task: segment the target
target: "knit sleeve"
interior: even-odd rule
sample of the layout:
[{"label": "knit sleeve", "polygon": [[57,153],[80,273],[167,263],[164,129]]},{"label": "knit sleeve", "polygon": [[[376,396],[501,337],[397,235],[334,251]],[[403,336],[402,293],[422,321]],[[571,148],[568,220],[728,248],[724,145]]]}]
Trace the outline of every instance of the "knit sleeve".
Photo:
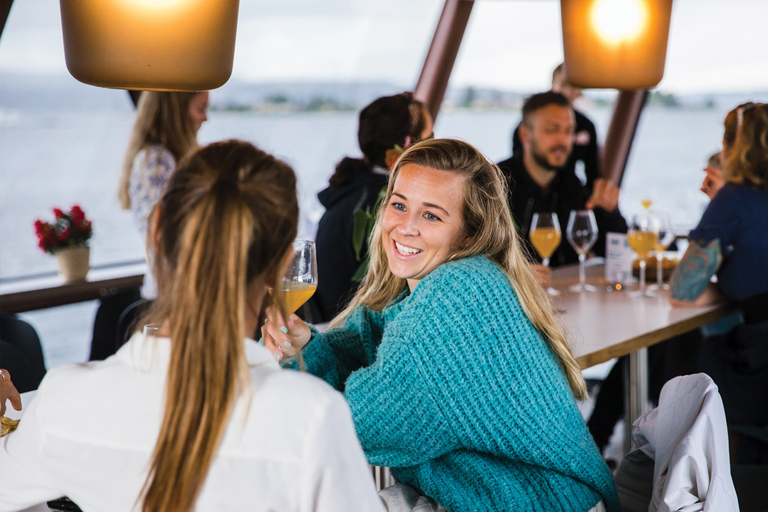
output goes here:
[{"label": "knit sleeve", "polygon": [[355,373],[348,379],[345,394],[350,406],[358,435],[369,462],[375,465],[391,467],[403,467],[416,465],[434,459],[459,447],[459,443],[435,398],[431,393],[425,376],[420,369],[423,363],[416,360],[422,358],[412,350],[407,339],[396,339],[388,334],[382,342],[375,363]]},{"label": "knit sleeve", "polygon": [[[371,364],[376,356],[376,350],[381,339],[383,328],[383,319],[381,314],[364,307],[360,307],[351,314],[342,327],[332,329],[324,333],[313,332],[313,336],[302,352],[308,372],[324,380],[340,392],[345,390],[345,382],[352,372]],[[290,367],[296,367],[293,363]]]}]

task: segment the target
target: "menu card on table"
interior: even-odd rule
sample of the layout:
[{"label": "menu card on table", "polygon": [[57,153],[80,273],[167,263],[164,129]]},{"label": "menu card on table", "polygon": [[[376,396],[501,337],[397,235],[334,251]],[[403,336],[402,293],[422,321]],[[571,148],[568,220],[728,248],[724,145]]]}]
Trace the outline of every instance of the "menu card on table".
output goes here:
[{"label": "menu card on table", "polygon": [[606,233],[605,279],[610,283],[625,285],[632,280],[632,263],[637,255],[628,245],[627,235],[623,233]]}]

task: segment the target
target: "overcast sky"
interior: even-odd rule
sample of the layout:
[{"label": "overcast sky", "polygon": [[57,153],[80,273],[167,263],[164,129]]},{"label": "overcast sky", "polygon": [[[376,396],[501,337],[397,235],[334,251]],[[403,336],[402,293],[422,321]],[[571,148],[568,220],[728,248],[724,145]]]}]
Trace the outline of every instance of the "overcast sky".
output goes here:
[{"label": "overcast sky", "polygon": [[[408,87],[415,85],[444,1],[440,0],[241,0],[233,77],[253,81],[388,81]],[[765,21],[768,17],[768,0],[674,0],[665,76],[658,88],[677,93],[768,90],[768,54],[765,43]],[[476,0],[450,85],[474,85],[524,91],[548,88],[552,68],[563,59],[558,0]],[[0,45],[0,73],[66,73],[60,24],[59,0],[15,0]]]}]

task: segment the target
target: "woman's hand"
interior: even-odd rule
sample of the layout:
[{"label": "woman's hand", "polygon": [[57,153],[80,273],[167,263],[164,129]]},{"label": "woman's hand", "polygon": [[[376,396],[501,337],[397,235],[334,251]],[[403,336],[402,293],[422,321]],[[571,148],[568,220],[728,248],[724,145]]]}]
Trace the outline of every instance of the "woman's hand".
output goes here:
[{"label": "woman's hand", "polygon": [[274,355],[276,360],[280,361],[285,357],[292,357],[299,353],[309,341],[312,333],[309,327],[295,314],[290,316],[286,323],[282,317],[278,309],[273,306],[269,306],[266,311],[267,315],[267,320],[265,324],[262,328],[262,338],[264,346]]},{"label": "woman's hand", "polygon": [[0,368],[0,416],[4,416],[6,409],[6,400],[9,400],[14,409],[18,411],[22,409],[20,394],[12,383],[10,373],[6,370]]},{"label": "woman's hand", "polygon": [[699,190],[703,192],[712,200],[719,190],[724,186],[725,182],[722,170],[712,167],[706,167],[704,170],[706,175]]}]

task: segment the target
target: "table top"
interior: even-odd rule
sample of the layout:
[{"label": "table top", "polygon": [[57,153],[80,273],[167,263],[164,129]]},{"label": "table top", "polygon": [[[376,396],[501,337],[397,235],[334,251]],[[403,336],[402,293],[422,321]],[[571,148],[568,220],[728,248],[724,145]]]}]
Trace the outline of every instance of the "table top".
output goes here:
[{"label": "table top", "polygon": [[629,294],[636,289],[637,284],[631,284],[622,291],[607,291],[613,288],[604,278],[604,266],[601,259],[588,260],[587,273],[587,282],[597,287],[599,291],[576,293],[563,290],[568,286],[578,282],[578,265],[566,266],[553,271],[553,287],[562,290],[561,295],[553,297],[553,303],[557,309],[564,310],[562,317],[567,329],[572,350],[584,369],[630,353],[708,324],[737,312],[736,306],[724,304],[714,306],[691,308],[674,308],[669,304],[669,291],[660,291],[658,297],[633,297]]}]

